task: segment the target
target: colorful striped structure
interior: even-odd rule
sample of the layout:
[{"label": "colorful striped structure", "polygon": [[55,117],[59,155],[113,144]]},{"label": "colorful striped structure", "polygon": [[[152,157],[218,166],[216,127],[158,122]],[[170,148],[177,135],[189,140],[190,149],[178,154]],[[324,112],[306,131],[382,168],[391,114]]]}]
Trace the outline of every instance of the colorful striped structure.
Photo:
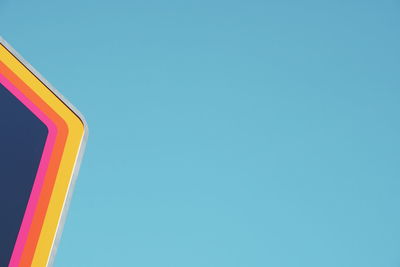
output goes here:
[{"label": "colorful striped structure", "polygon": [[[0,235],[0,253],[3,253],[0,262],[0,266],[33,266],[38,267],[51,265],[57,243],[59,239],[68,204],[77,174],[87,137],[88,131],[84,118],[30,66],[0,37],[0,85],[7,90],[39,120],[46,126],[47,134],[36,173],[24,204],[25,209],[21,216],[18,231],[13,244],[7,244],[12,248],[8,254],[3,251],[8,251],[3,247],[2,238]],[[25,179],[25,177],[13,177],[9,174],[2,177],[0,164],[0,177],[5,184],[7,179]],[[8,203],[10,210],[14,203]]]}]

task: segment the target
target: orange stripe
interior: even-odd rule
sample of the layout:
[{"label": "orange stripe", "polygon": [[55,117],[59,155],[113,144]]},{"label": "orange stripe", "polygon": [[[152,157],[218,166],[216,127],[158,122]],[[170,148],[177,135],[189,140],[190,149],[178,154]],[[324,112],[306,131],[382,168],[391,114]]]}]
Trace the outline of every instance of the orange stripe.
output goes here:
[{"label": "orange stripe", "polygon": [[43,224],[48,205],[50,200],[61,159],[64,149],[68,133],[68,127],[64,120],[52,109],[29,87],[22,81],[9,69],[0,61],[0,72],[16,87],[33,103],[51,119],[57,127],[58,132],[52,154],[39,199],[28,235],[24,250],[21,257],[20,266],[30,267]]}]

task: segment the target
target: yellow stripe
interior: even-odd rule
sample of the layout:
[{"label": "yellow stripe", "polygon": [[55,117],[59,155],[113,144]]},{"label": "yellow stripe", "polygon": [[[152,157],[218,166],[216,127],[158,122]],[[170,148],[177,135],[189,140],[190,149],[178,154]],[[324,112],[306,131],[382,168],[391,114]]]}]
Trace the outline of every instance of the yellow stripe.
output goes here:
[{"label": "yellow stripe", "polygon": [[60,166],[46,215],[33,260],[32,266],[38,267],[47,266],[57,231],[63,209],[70,185],[74,169],[83,139],[85,129],[81,120],[57,97],[37,78],[22,64],[6,49],[0,44],[0,60],[10,69],[23,81],[54,110],[65,120],[69,131],[64,152],[61,161]]}]

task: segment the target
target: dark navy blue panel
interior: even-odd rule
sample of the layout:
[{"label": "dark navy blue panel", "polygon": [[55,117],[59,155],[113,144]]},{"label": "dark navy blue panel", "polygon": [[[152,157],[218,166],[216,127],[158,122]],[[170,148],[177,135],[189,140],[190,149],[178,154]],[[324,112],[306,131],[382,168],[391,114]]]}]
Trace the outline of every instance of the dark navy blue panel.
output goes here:
[{"label": "dark navy blue panel", "polygon": [[0,266],[7,266],[11,256],[23,217],[38,168],[43,151],[48,132],[47,127],[29,110],[2,85],[0,83]]}]

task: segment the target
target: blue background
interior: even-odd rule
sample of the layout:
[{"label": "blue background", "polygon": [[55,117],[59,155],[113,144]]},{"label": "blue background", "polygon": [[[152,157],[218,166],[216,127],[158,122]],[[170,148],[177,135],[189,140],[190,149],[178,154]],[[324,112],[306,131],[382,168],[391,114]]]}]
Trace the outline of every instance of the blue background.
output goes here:
[{"label": "blue background", "polygon": [[226,267],[270,266],[339,267],[400,266],[400,123],[400,2],[396,0],[364,1],[240,1],[231,0],[172,1],[98,1],[44,1],[0,0],[0,31],[4,38],[10,43],[86,116],[90,130],[89,142],[57,257],[55,266]]}]

